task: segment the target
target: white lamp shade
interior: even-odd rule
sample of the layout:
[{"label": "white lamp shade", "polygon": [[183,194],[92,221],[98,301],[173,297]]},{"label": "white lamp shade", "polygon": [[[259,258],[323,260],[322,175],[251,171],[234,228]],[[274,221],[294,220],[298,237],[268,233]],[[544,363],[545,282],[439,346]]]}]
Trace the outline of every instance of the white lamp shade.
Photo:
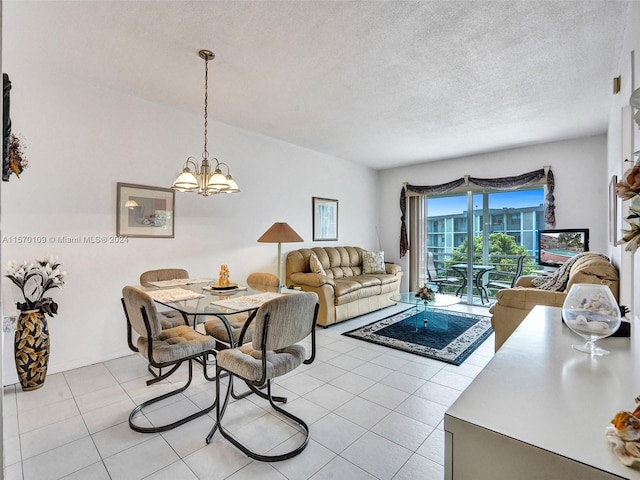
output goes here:
[{"label": "white lamp shade", "polygon": [[185,168],[172,185],[172,189],[180,191],[193,191],[199,188],[199,184],[198,181],[192,172],[187,168]]},{"label": "white lamp shade", "polygon": [[226,178],[218,168],[217,168],[214,173],[209,180],[208,185],[207,184],[208,189],[223,190],[227,190],[230,186]]},{"label": "white lamp shade", "polygon": [[226,179],[229,186],[229,188],[223,191],[226,193],[236,193],[240,192],[240,190],[237,184],[231,175],[227,175]]}]

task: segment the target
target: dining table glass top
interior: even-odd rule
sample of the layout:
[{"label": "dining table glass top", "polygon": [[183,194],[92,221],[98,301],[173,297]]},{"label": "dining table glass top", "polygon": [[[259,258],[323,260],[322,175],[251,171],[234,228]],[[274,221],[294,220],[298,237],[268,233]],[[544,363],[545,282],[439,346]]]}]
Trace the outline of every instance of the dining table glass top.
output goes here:
[{"label": "dining table glass top", "polygon": [[208,289],[211,281],[206,282],[163,287],[147,286],[138,287],[153,297],[156,302],[178,311],[186,315],[219,315],[232,314],[256,310],[264,302],[279,295],[278,293],[255,290],[241,284],[235,289],[213,291]]}]

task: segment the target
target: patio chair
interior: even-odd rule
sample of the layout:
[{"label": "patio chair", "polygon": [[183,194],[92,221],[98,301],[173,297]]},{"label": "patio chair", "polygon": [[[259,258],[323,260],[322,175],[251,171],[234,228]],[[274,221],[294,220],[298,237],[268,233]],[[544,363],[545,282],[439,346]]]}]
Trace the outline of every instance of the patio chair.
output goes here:
[{"label": "patio chair", "polygon": [[459,286],[462,278],[456,275],[450,276],[439,276],[435,264],[433,254],[432,252],[427,252],[427,275],[428,283],[431,283],[437,285],[437,292],[442,294],[443,290],[443,286],[447,285],[454,286]]},{"label": "patio chair", "polygon": [[486,287],[493,289],[500,290],[514,287],[517,279],[522,275],[523,266],[526,256],[518,256],[515,272],[509,271],[504,271],[496,269],[489,272]]}]

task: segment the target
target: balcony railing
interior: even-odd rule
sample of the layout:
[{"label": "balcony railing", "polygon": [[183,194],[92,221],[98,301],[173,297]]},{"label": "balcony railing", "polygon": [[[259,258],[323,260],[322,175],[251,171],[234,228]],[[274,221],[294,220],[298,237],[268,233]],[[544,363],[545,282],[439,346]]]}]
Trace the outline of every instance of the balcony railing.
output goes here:
[{"label": "balcony railing", "polygon": [[[507,255],[491,254],[489,263],[484,263],[482,255],[474,255],[474,264],[492,265],[495,269],[483,275],[483,284],[486,285],[489,277],[492,274],[497,276],[497,272],[516,272],[519,258],[522,255]],[[435,266],[439,277],[451,277],[460,276],[460,273],[451,267],[451,265],[461,263],[467,263],[466,253],[441,253],[433,252]],[[525,258],[522,271],[520,275],[527,275],[534,274],[534,271],[541,268],[537,263],[536,257],[528,254]],[[454,294],[458,293],[459,285],[443,285],[443,293]],[[490,302],[494,299],[499,288],[485,287],[489,296]],[[473,281],[473,291],[474,303],[482,303],[480,300],[480,293]],[[426,264],[420,276],[422,284],[427,282]],[[463,291],[463,298],[466,291],[466,287]]]}]

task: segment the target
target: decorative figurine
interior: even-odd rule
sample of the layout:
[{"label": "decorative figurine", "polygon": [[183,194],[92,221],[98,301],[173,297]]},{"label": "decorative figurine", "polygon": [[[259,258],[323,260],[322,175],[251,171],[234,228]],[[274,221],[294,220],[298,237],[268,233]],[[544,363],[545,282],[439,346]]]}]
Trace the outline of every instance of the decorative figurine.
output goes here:
[{"label": "decorative figurine", "polygon": [[228,286],[230,285],[229,278],[229,272],[228,268],[226,264],[221,264],[219,272],[218,283],[217,281],[217,286],[224,287]]}]

